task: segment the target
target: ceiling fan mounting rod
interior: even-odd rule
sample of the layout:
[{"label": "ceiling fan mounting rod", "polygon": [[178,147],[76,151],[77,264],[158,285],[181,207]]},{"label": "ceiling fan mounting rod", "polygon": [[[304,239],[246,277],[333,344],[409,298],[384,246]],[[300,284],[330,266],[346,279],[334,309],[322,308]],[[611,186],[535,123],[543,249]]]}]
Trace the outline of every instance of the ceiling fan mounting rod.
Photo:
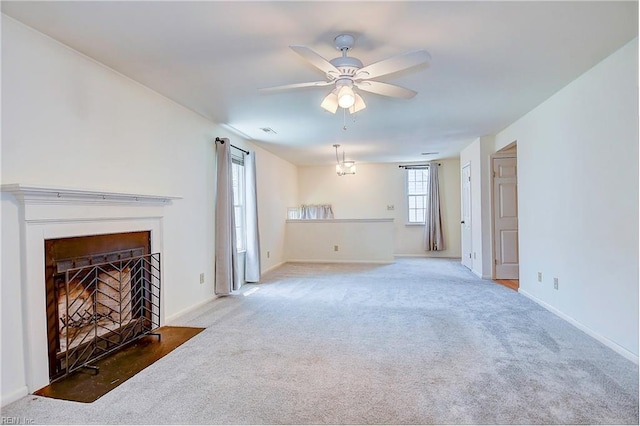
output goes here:
[{"label": "ceiling fan mounting rod", "polygon": [[337,49],[343,52],[343,56],[347,54],[345,52],[349,50],[354,46],[355,40],[354,36],[349,34],[340,34],[334,38],[334,44]]},{"label": "ceiling fan mounting rod", "polygon": [[356,58],[347,56],[347,52],[354,46],[355,39],[352,35],[346,34],[341,34],[334,38],[335,47],[342,52],[342,56],[332,59],[330,63],[339,70],[340,74],[339,76],[332,76],[339,78],[351,78],[355,75],[357,71],[363,67],[362,62]]}]

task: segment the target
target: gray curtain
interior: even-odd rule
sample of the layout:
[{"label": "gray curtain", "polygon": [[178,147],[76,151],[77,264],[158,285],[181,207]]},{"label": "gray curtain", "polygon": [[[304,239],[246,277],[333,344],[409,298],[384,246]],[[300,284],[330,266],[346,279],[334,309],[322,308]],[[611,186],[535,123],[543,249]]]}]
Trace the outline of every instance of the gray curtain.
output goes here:
[{"label": "gray curtain", "polygon": [[223,138],[224,143],[216,143],[217,172],[216,177],[215,228],[215,295],[228,295],[239,288],[239,277],[237,267],[237,251],[235,229],[233,194],[231,148],[229,139]]},{"label": "gray curtain", "polygon": [[246,210],[246,244],[245,267],[245,282],[259,282],[260,278],[260,247],[258,227],[257,187],[256,170],[256,158],[255,151],[244,157],[244,164],[245,168]]},{"label": "gray curtain", "polygon": [[440,204],[438,168],[438,163],[433,161],[429,163],[429,187],[427,197],[427,209],[425,221],[425,239],[426,251],[441,251],[446,249],[443,228],[442,218]]}]

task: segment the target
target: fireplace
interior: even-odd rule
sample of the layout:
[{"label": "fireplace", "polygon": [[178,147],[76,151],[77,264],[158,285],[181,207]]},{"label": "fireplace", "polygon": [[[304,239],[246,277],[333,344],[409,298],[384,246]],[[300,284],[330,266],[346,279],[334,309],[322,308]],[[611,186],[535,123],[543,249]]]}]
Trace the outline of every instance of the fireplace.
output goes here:
[{"label": "fireplace", "polygon": [[[47,286],[47,260],[45,254],[45,241],[51,240],[101,235],[146,232],[145,245],[148,249],[146,256],[154,256],[157,260],[157,272],[151,258],[145,261],[149,265],[144,276],[155,275],[150,282],[160,282],[159,261],[163,246],[164,220],[166,211],[179,197],[163,195],[138,194],[18,184],[1,184],[1,192],[13,195],[19,208],[20,279],[21,287],[19,315],[16,325],[21,331],[22,343],[15,349],[20,352],[26,379],[25,393],[36,391],[52,382],[51,370],[49,320],[47,316]],[[164,324],[164,299],[160,298],[160,308],[152,307],[150,311],[160,326]],[[108,255],[114,251],[127,250],[132,247],[98,248],[98,255]],[[68,260],[80,255],[75,252],[59,256],[60,261]],[[60,274],[72,273],[61,265]],[[76,262],[75,268],[86,266]],[[165,291],[159,288],[160,296]]]},{"label": "fireplace", "polygon": [[149,333],[159,326],[160,292],[160,253],[150,254],[150,233],[142,231],[45,240],[45,259],[49,377],[53,380],[81,368],[92,368],[91,362],[112,352],[129,342]]}]

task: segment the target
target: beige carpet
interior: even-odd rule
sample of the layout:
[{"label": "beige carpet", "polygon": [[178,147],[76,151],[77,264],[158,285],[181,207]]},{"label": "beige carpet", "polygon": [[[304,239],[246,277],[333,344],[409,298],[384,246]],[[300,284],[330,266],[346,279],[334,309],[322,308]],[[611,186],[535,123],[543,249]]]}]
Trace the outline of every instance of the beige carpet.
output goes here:
[{"label": "beige carpet", "polygon": [[638,424],[638,367],[552,314],[512,290],[476,277],[454,260],[402,259],[391,265],[328,265],[288,264],[264,277],[263,284],[242,287],[244,294],[219,299],[186,317],[178,325],[207,328],[202,332],[92,404],[82,404],[31,395],[3,409],[1,415],[32,419],[35,423],[60,424]]}]

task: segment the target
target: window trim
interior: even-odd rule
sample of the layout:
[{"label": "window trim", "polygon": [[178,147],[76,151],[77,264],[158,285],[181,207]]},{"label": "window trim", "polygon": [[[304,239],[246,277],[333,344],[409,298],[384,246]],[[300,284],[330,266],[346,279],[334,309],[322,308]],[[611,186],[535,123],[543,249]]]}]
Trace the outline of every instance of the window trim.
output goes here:
[{"label": "window trim", "polygon": [[[241,198],[240,203],[236,203],[235,195],[233,198],[233,203],[234,215],[237,207],[240,207],[240,216],[243,222],[239,225],[235,223],[236,231],[236,246],[237,253],[245,253],[247,244],[246,231],[246,174],[243,156],[237,156],[232,153],[232,174],[234,169],[238,170],[238,177],[241,181],[238,191],[239,197]],[[239,227],[242,235],[238,236],[237,233]],[[240,167],[235,169],[234,165]],[[242,244],[238,244],[238,239]]]},{"label": "window trim", "polygon": [[[426,222],[426,216],[428,193],[428,172],[426,176],[426,187],[424,193],[419,193],[409,194],[409,177],[410,171],[418,169],[428,171],[428,166],[418,166],[416,167],[406,167],[405,170],[404,189],[406,213],[405,218],[405,226],[413,227],[414,226],[424,226]],[[410,220],[410,214],[411,210],[410,205],[410,196],[424,196],[425,198],[424,215],[425,213],[425,221],[419,222]]]}]

